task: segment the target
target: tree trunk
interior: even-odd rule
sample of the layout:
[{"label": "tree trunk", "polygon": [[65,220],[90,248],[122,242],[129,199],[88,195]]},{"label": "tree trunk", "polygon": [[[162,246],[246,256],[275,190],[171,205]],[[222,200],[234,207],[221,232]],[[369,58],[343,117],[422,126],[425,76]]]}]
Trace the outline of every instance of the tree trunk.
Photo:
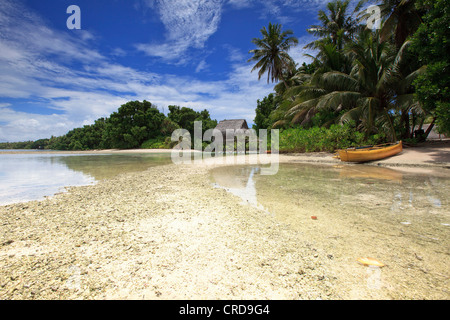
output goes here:
[{"label": "tree trunk", "polygon": [[410,128],[409,135],[409,137],[414,137],[414,133],[416,124],[416,118],[414,113],[412,113],[412,128]]},{"label": "tree trunk", "polygon": [[284,76],[280,76],[280,78],[284,84],[286,88],[286,90],[290,88],[289,87],[285,79],[284,80]]},{"label": "tree trunk", "polygon": [[429,126],[425,133],[425,139],[427,139],[429,134],[431,131],[433,129],[436,118],[437,117],[434,117],[431,124]]},{"label": "tree trunk", "polygon": [[410,117],[408,111],[405,116],[405,126],[406,136],[407,134],[406,138],[410,138],[409,134],[410,130]]},{"label": "tree trunk", "polygon": [[411,138],[410,137],[410,120],[409,113],[406,111],[402,111],[402,113],[400,119],[400,126],[402,129],[402,130],[401,134],[403,139]]},{"label": "tree trunk", "polygon": [[384,114],[389,123],[391,131],[392,139],[391,143],[392,142],[396,142],[397,141],[397,137],[395,131],[394,124],[393,126],[392,120],[389,114],[385,108],[384,110]]}]

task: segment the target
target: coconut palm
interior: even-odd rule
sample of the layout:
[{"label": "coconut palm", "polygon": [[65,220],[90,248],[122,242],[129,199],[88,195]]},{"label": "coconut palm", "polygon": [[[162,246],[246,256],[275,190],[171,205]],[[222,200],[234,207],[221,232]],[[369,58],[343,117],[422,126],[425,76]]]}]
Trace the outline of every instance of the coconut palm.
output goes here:
[{"label": "coconut palm", "polygon": [[[399,49],[409,36],[413,34],[422,22],[421,13],[417,8],[414,0],[381,0],[377,1],[371,0],[361,0],[358,5],[359,8],[368,3],[376,3],[380,9],[382,22],[381,33],[381,40],[385,41],[391,38]],[[366,20],[369,14],[369,13],[363,11],[359,13],[360,20]]]},{"label": "coconut palm", "polygon": [[[400,114],[399,123],[399,128],[403,138],[410,138],[414,132],[415,123],[419,118],[424,119],[426,114],[420,103],[415,98],[415,89],[413,83],[418,76],[426,72],[426,66],[420,66],[415,56],[411,54],[409,49],[411,45],[411,41],[406,41],[399,50],[391,67],[390,76],[388,85],[395,90],[395,105],[396,111]],[[410,126],[410,116],[413,120],[412,127],[412,132]]]},{"label": "coconut palm", "polygon": [[378,132],[380,128],[389,135],[390,139],[395,141],[397,137],[393,121],[393,110],[407,106],[414,106],[414,98],[410,90],[413,79],[419,74],[420,70],[409,71],[404,61],[407,53],[407,44],[398,51],[393,44],[380,40],[380,33],[365,29],[359,34],[358,41],[349,45],[346,52],[353,61],[352,72],[331,71],[315,74],[311,80],[310,85],[305,87],[298,96],[297,103],[288,111],[287,116],[292,118],[298,122],[302,119],[306,120],[313,114],[325,109],[344,113],[340,118],[342,122],[353,120],[357,123],[359,129],[363,131],[368,135]]},{"label": "coconut palm", "polygon": [[305,46],[305,48],[317,48],[324,39],[331,39],[331,43],[336,46],[338,50],[342,50],[345,43],[349,42],[357,31],[359,27],[356,19],[353,18],[353,14],[357,11],[358,7],[350,14],[348,13],[350,0],[341,1],[339,0],[335,0],[327,4],[328,13],[322,10],[319,11],[318,18],[322,25],[313,25],[308,28],[307,31],[320,39],[312,42]]},{"label": "coconut palm", "polygon": [[284,75],[294,64],[293,59],[289,56],[288,52],[292,47],[298,45],[298,39],[293,36],[293,32],[290,30],[282,31],[282,25],[269,23],[268,28],[264,27],[260,30],[263,37],[261,38],[255,38],[251,41],[257,46],[257,49],[250,50],[249,53],[253,53],[253,57],[248,60],[248,62],[257,61],[251,72],[259,68],[258,79],[260,79],[263,74],[267,73],[267,82],[276,82],[280,80],[284,83],[286,88],[289,88]]},{"label": "coconut palm", "polygon": [[284,95],[284,94],[287,90],[293,86],[295,86],[297,83],[295,76],[297,72],[296,63],[292,59],[289,66],[284,70],[283,71],[282,78],[284,81],[279,83],[274,86],[274,90],[277,95],[280,96]]},{"label": "coconut palm", "polygon": [[[306,55],[314,61],[310,66],[313,66],[312,72],[306,65],[299,68],[296,73],[292,78],[294,85],[284,93],[284,98],[287,99],[291,98],[292,104],[289,113],[292,117],[289,119],[293,124],[299,123],[305,126],[319,110],[315,106],[314,99],[318,99],[325,94],[335,90],[337,86],[330,86],[326,83],[320,83],[321,76],[327,72],[334,71],[346,73],[350,73],[352,67],[352,63],[348,56],[334,45],[329,40],[318,43],[319,53],[315,57],[311,55]],[[276,124],[286,123],[283,121]],[[340,110],[336,110],[338,113]]]}]

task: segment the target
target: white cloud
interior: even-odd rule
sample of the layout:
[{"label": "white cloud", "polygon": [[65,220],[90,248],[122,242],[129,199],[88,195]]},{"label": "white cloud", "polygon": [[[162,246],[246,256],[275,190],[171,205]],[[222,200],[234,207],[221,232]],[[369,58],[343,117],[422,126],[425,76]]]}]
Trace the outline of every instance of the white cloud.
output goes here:
[{"label": "white cloud", "polygon": [[0,141],[3,142],[26,141],[41,138],[49,137],[53,134],[57,135],[59,134],[63,134],[72,129],[76,122],[72,122],[66,115],[43,115],[31,114],[23,112],[16,112],[9,108],[3,108],[1,112],[0,122],[4,122],[6,124],[0,126]]},{"label": "white cloud", "polygon": [[286,16],[279,15],[285,9],[289,10],[290,12],[295,11],[299,12],[301,11],[316,12],[320,9],[323,9],[329,1],[323,0],[228,0],[228,4],[237,9],[248,8],[252,7],[257,9],[261,13],[261,17],[265,18],[270,17],[275,17],[279,18],[279,22],[284,19],[292,20]]},{"label": "white cloud", "polygon": [[179,0],[175,1],[167,0],[163,0],[159,2],[159,10],[162,21],[166,27],[168,32],[168,39],[174,41],[180,41],[180,38],[189,39],[193,47],[202,47],[207,39],[216,32],[221,17],[222,1],[218,0]]},{"label": "white cloud", "polygon": [[228,44],[224,44],[226,45],[223,45],[223,48],[228,51],[228,60],[232,62],[242,62],[247,60],[248,59],[247,55],[243,53],[240,49]]},{"label": "white cloud", "polygon": [[143,52],[148,55],[154,57],[162,58],[163,61],[168,62],[173,62],[177,64],[183,64],[186,62],[186,58],[184,55],[188,48],[189,48],[189,44],[184,40],[179,42],[174,42],[159,44],[136,44],[135,46],[138,50]]},{"label": "white cloud", "polygon": [[316,39],[313,35],[307,35],[302,37],[298,38],[298,45],[290,50],[289,54],[298,65],[300,66],[303,62],[310,63],[312,62],[312,59],[306,56],[305,57],[305,53],[310,55],[315,56],[317,52],[315,50],[311,49],[304,49],[305,46]]},{"label": "white cloud", "polygon": [[203,48],[205,43],[217,30],[221,18],[222,12],[223,0],[160,0],[158,1],[146,1],[147,5],[158,10],[160,18],[166,29],[166,41],[163,43],[146,43],[137,44],[136,48],[151,56],[159,57],[167,61],[179,60],[180,58],[184,61],[183,54],[190,48],[195,48],[199,49]]},{"label": "white cloud", "polygon": [[239,9],[248,8],[253,6],[253,4],[254,0],[228,0],[228,4],[229,4],[233,7]]},{"label": "white cloud", "polygon": [[111,55],[119,57],[123,57],[127,55],[127,52],[121,48],[115,48],[111,51]]},{"label": "white cloud", "polygon": [[195,70],[196,73],[198,73],[202,71],[204,71],[208,69],[208,65],[205,60],[202,60],[197,66]]}]

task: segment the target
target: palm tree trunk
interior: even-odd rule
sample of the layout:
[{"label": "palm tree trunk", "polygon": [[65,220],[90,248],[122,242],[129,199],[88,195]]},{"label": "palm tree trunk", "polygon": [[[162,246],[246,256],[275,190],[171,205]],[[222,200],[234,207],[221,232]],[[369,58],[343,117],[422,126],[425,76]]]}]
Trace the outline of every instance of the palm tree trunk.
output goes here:
[{"label": "palm tree trunk", "polygon": [[410,138],[410,119],[408,111],[403,110],[401,115],[400,122],[400,126],[402,129],[402,138]]},{"label": "palm tree trunk", "polygon": [[288,88],[289,90],[289,87],[285,79],[284,80],[284,76],[280,75],[280,78],[284,84],[287,90]]},{"label": "palm tree trunk", "polygon": [[391,143],[392,142],[396,142],[397,140],[397,138],[394,126],[392,122],[392,120],[387,110],[383,108],[385,116],[389,123],[391,131],[392,139]]}]

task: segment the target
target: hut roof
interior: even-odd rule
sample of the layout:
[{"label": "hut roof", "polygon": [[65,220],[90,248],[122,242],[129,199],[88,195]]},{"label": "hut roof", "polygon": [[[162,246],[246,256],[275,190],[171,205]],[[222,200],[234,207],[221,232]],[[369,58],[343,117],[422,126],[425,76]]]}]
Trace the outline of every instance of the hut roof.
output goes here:
[{"label": "hut roof", "polygon": [[225,131],[228,129],[232,129],[236,130],[241,129],[248,129],[248,127],[247,123],[245,119],[237,119],[233,120],[224,120],[220,121],[216,127],[216,129],[220,130],[221,131]]}]

